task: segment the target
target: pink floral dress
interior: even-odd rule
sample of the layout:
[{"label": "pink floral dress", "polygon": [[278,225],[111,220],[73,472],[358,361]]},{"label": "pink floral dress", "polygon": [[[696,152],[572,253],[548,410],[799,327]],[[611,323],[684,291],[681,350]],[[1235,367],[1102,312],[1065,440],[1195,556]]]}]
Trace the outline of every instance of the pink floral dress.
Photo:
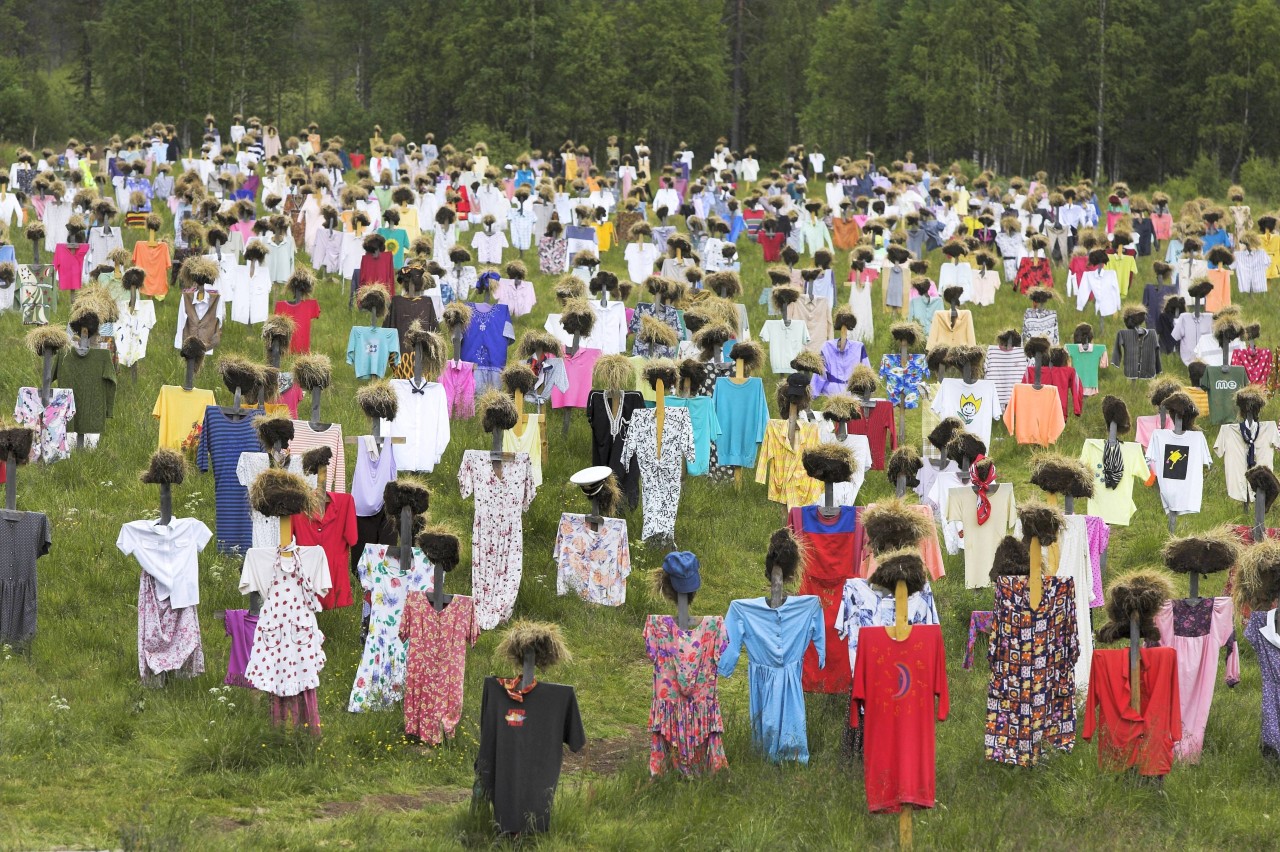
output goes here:
[{"label": "pink floral dress", "polygon": [[654,689],[649,724],[651,739],[649,768],[652,776],[662,775],[672,766],[685,776],[716,772],[728,766],[722,739],[723,725],[717,692],[719,658],[729,642],[722,616],[705,616],[688,631],[680,630],[673,616],[649,615],[644,631],[647,652],[654,665]]},{"label": "pink floral dress", "polygon": [[479,627],[487,631],[511,617],[522,576],[523,550],[522,516],[529,508],[535,493],[530,459],[528,453],[516,453],[513,460],[502,462],[501,475],[495,473],[487,451],[466,450],[458,474],[461,495],[464,500],[474,494],[475,508],[473,525],[472,588]]},{"label": "pink floral dress", "polygon": [[471,597],[455,595],[442,612],[436,612],[429,592],[410,592],[399,631],[400,640],[408,643],[407,674],[404,686],[405,731],[429,744],[438,746],[447,735],[451,738],[462,714],[466,648],[475,644],[481,632],[477,623],[474,601]]}]

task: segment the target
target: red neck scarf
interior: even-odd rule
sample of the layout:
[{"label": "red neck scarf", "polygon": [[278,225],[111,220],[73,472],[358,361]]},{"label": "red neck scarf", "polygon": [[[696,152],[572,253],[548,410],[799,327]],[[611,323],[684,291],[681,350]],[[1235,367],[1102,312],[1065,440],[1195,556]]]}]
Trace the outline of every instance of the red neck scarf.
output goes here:
[{"label": "red neck scarf", "polygon": [[985,456],[979,455],[974,460],[969,469],[971,483],[977,488],[978,504],[976,508],[976,517],[979,525],[985,524],[991,516],[992,507],[988,492],[995,479],[996,473],[994,464],[988,465],[988,473],[985,479],[979,475],[977,466],[979,462],[984,460]]},{"label": "red neck scarf", "polygon": [[535,678],[523,691],[519,688],[521,677],[517,676],[512,678],[497,678],[498,682],[502,685],[511,699],[517,702],[523,702],[524,696],[530,692],[536,686],[538,682]]}]

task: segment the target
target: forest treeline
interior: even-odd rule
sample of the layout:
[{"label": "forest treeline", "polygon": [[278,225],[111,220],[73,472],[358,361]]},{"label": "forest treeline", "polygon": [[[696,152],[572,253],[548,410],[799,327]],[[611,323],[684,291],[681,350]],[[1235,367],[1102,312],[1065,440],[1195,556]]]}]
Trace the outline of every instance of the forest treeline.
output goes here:
[{"label": "forest treeline", "polygon": [[1280,3],[1271,0],[530,0],[98,0],[0,0],[0,138],[29,145],[134,131],[157,120],[173,123],[197,146],[203,116],[212,111],[227,126],[233,113],[258,116],[289,136],[311,121],[359,148],[375,122],[419,141],[425,132],[466,143],[484,138],[496,152],[558,147],[567,137],[597,149],[614,133],[627,145],[642,135],[659,158],[683,141],[702,156],[723,135],[735,150],[754,143],[768,162],[799,142],[838,154],[872,150],[894,158],[912,150],[918,162],[964,160],[1005,173],[1078,175],[1152,183],[1199,167],[1234,181],[1251,160],[1256,172],[1280,155]]}]

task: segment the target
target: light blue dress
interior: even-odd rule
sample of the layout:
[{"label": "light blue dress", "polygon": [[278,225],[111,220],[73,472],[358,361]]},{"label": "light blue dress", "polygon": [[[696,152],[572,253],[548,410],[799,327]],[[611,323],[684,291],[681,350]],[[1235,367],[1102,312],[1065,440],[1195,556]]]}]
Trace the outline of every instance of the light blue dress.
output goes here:
[{"label": "light blue dress", "polygon": [[809,757],[802,675],[803,656],[810,643],[814,644],[820,666],[825,666],[825,631],[821,602],[815,595],[790,596],[777,610],[769,608],[766,597],[732,601],[724,622],[729,642],[719,662],[719,676],[728,677],[734,672],[745,641],[749,659],[749,705],[754,743],[774,762],[794,760],[806,765]]}]

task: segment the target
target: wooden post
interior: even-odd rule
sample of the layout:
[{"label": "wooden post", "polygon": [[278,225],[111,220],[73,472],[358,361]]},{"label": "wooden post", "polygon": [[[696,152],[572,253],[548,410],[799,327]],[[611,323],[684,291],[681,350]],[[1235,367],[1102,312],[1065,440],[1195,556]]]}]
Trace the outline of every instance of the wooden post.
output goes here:
[{"label": "wooden post", "polygon": [[535,678],[535,653],[533,649],[527,649],[524,653],[521,679],[520,686],[522,690],[527,689],[533,682]]},{"label": "wooden post", "polygon": [[913,833],[912,816],[913,806],[909,804],[903,804],[899,813],[899,848],[907,852],[913,848]]},{"label": "wooden post", "polygon": [[1042,600],[1043,588],[1042,548],[1038,537],[1032,537],[1029,548],[1030,553],[1029,592],[1030,605],[1032,610],[1039,610]]},{"label": "wooden post", "polygon": [[[908,622],[908,592],[905,580],[898,580],[894,589],[895,607],[895,624],[887,629],[889,637],[896,641],[904,641],[910,636],[911,626]],[[899,814],[899,848],[905,850],[911,850],[913,845],[912,804],[903,804]]]},{"label": "wooden post", "polygon": [[16,511],[16,495],[17,463],[16,459],[11,454],[5,461],[6,482],[5,489],[5,506],[8,511]]},{"label": "wooden post", "polygon": [[1131,708],[1137,712],[1141,713],[1141,679],[1140,632],[1138,618],[1134,615],[1130,615],[1130,645],[1129,650],[1131,694]]},{"label": "wooden post", "polygon": [[662,459],[662,442],[665,418],[665,383],[659,378],[654,385],[656,398],[655,403],[655,447],[657,459]]}]

